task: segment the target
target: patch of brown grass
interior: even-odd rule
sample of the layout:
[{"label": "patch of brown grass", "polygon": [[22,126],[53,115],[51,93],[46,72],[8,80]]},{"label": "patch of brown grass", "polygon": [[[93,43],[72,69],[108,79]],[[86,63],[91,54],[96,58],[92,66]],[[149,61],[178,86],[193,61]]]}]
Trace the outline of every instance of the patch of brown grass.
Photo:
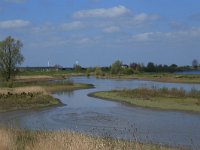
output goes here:
[{"label": "patch of brown grass", "polygon": [[16,146],[13,134],[9,131],[2,129],[0,129],[0,149],[3,150],[14,150],[16,149],[15,145]]},{"label": "patch of brown grass", "polygon": [[23,150],[177,150],[180,148],[171,148],[157,145],[143,144],[136,142],[131,141],[115,140],[110,138],[106,138],[94,137],[77,133],[60,131],[60,132],[35,131],[11,130],[7,130],[1,129],[0,132],[0,149],[5,150],[12,150],[16,149]]},{"label": "patch of brown grass", "polygon": [[46,80],[50,79],[54,79],[54,77],[53,76],[43,75],[34,75],[32,76],[18,76],[14,79],[19,80],[29,80],[33,79],[31,80],[36,79],[48,79]]},{"label": "patch of brown grass", "polygon": [[13,94],[29,93],[38,93],[47,94],[46,90],[42,87],[40,86],[31,86],[27,87],[23,87],[9,88],[0,88],[0,94],[7,94],[9,92]]}]

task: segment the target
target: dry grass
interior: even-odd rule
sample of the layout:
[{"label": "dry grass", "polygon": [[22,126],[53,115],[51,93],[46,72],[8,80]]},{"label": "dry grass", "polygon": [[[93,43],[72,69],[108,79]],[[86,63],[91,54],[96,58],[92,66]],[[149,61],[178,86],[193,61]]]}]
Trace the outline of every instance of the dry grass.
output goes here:
[{"label": "dry grass", "polygon": [[15,144],[16,146],[14,138],[11,132],[3,129],[0,129],[0,149],[3,150],[12,150],[16,149]]},{"label": "dry grass", "polygon": [[32,86],[28,87],[24,87],[8,88],[1,88],[0,91],[0,112],[11,111],[23,109],[36,109],[45,107],[60,106],[61,104],[60,100],[57,99],[51,96],[49,92],[43,87],[39,86]]},{"label": "dry grass", "polygon": [[17,149],[22,150],[178,150],[178,148],[171,148],[162,146],[154,145],[142,144],[134,142],[124,141],[120,140],[116,140],[108,138],[93,137],[77,133],[67,132],[50,132],[28,131],[0,129],[0,149],[5,150],[13,150]]},{"label": "dry grass", "polygon": [[163,82],[180,83],[190,83],[188,84],[198,83],[196,84],[200,83],[200,75],[179,75],[171,73],[136,73],[132,75],[114,75],[106,74],[106,76],[100,78],[120,79],[131,80],[139,80],[154,81]]},{"label": "dry grass", "polygon": [[23,87],[9,88],[0,88],[0,94],[7,94],[9,92],[13,94],[29,93],[36,93],[47,94],[46,90],[42,87],[40,86],[31,86],[27,87]]},{"label": "dry grass", "polygon": [[200,91],[193,89],[189,92],[187,92],[182,89],[177,89],[173,88],[173,89],[164,88],[158,89],[139,88],[137,89],[131,89],[119,90],[107,91],[92,93],[88,95],[90,96],[103,99],[111,100],[115,101],[124,102],[134,106],[146,107],[155,109],[168,110],[186,111],[195,112],[200,112]]},{"label": "dry grass", "polygon": [[28,76],[19,76],[15,77],[15,82],[20,82],[18,83],[23,82],[21,83],[26,82],[39,82],[37,83],[46,81],[59,80],[63,80],[64,78],[64,76],[58,75],[56,76],[55,74],[54,76],[50,75],[32,75]]},{"label": "dry grass", "polygon": [[14,82],[13,87],[14,88],[6,88],[4,87],[0,88],[0,112],[10,111],[24,109],[34,109],[46,107],[59,106],[63,104],[57,99],[52,97],[51,93],[58,91],[73,90],[88,88],[94,87],[92,86],[94,85],[86,84],[74,84],[73,82],[69,81],[61,81],[59,80],[54,82],[50,82],[49,80],[44,81],[38,80],[39,81],[29,80],[31,81],[26,81]]},{"label": "dry grass", "polygon": [[14,79],[19,80],[29,80],[33,79],[31,80],[38,79],[48,79],[46,80],[50,79],[54,79],[54,77],[53,76],[43,75],[34,75],[32,76],[18,76]]}]

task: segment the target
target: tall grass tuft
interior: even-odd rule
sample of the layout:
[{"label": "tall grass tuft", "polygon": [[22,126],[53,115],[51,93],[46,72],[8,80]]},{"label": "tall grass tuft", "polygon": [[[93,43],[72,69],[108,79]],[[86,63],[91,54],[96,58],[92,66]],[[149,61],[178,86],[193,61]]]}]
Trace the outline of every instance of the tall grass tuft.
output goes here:
[{"label": "tall grass tuft", "polygon": [[120,140],[108,138],[103,138],[90,136],[78,133],[69,132],[65,131],[50,132],[48,131],[29,131],[9,129],[0,129],[0,149],[5,150],[180,150],[177,148],[171,148],[157,145],[149,144],[144,144],[137,142]]},{"label": "tall grass tuft", "polygon": [[3,150],[16,150],[16,148],[15,137],[14,137],[12,132],[7,130],[1,129],[0,130],[0,149]]},{"label": "tall grass tuft", "polygon": [[200,91],[197,90],[193,88],[194,89],[190,89],[192,90],[188,92],[186,91],[182,88],[179,89],[175,88],[170,89],[165,87],[159,89],[155,88],[145,88],[131,89],[133,90],[128,89],[120,90],[121,91],[116,90],[113,92],[118,92],[120,96],[128,97],[132,98],[131,97],[135,98],[134,97],[142,98],[147,100],[151,97],[164,97],[185,98],[189,97],[196,98],[200,98]]}]

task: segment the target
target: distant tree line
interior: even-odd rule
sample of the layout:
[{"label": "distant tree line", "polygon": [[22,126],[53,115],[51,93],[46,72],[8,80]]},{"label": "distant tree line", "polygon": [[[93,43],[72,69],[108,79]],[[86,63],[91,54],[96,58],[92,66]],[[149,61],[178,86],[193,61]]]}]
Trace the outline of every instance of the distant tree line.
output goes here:
[{"label": "distant tree line", "polygon": [[110,69],[110,73],[113,74],[131,74],[141,72],[159,73],[171,73],[183,71],[188,70],[192,70],[191,66],[179,66],[175,64],[168,65],[164,65],[160,64],[158,65],[152,62],[150,62],[145,66],[144,64],[140,63],[136,63],[134,62],[129,65],[123,64],[121,61],[117,60],[111,65]]},{"label": "distant tree line", "polygon": [[151,73],[171,73],[184,71],[188,71],[193,70],[198,68],[198,64],[197,60],[193,60],[192,65],[193,66],[179,66],[175,64],[168,65],[164,65],[160,64],[158,65],[152,62],[147,63],[147,65],[145,65],[142,63],[137,63],[133,62],[128,65],[127,64],[123,64],[123,62],[119,60],[116,60],[111,66],[103,67],[96,66],[98,67],[83,68],[79,65],[74,65],[74,69],[76,72],[80,72],[80,71],[84,72],[89,76],[92,74],[98,77],[101,76],[105,76],[105,74],[118,75],[127,74],[125,75],[130,75],[136,73],[140,73],[144,72]]},{"label": "distant tree line", "polygon": [[182,68],[178,67],[176,64],[166,65],[159,64],[159,65],[152,63],[154,62],[150,62],[146,65],[148,66],[140,66],[139,69],[140,72],[166,72],[170,73],[177,72],[182,70]]}]

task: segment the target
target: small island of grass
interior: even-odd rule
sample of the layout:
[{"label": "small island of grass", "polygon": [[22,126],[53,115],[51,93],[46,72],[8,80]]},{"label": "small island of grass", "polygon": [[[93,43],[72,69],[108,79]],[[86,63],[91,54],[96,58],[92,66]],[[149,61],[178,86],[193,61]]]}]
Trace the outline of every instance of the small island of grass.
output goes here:
[{"label": "small island of grass", "polygon": [[167,110],[174,110],[183,111],[200,112],[200,91],[193,89],[189,92],[187,92],[182,89],[169,89],[165,88],[157,89],[139,88],[137,89],[127,89],[121,90],[105,91],[93,93],[89,94],[89,96],[97,97],[98,98],[117,101],[126,103],[132,105],[156,109]]},{"label": "small island of grass", "polygon": [[56,105],[62,105],[62,103],[57,99],[48,94],[42,87],[38,87],[34,86],[36,87],[29,87],[23,88],[5,89],[1,89],[0,98],[0,112],[16,110],[23,109],[33,109],[45,107],[48,107]]},{"label": "small island of grass", "polygon": [[16,79],[12,84],[12,88],[9,88],[2,84],[0,90],[0,112],[29,109],[35,109],[54,106],[59,106],[63,105],[59,99],[54,98],[51,94],[52,93],[60,91],[75,90],[80,89],[91,88],[94,86],[90,84],[82,84],[74,83],[71,81],[58,79],[58,78],[42,76],[39,77],[37,76],[26,77],[28,76],[24,77],[16,78]]}]

